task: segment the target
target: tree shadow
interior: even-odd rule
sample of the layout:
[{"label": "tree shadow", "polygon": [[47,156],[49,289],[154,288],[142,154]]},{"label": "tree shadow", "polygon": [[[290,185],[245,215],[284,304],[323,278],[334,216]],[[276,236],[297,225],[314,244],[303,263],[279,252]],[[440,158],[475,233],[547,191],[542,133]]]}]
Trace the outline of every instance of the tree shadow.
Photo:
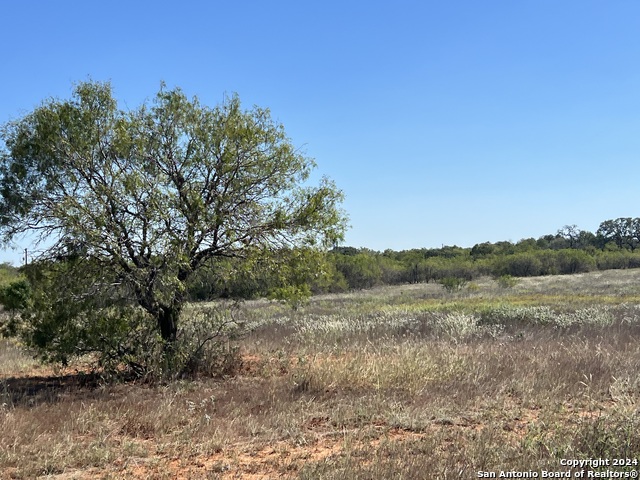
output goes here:
[{"label": "tree shadow", "polygon": [[90,398],[94,396],[98,387],[102,385],[100,375],[93,373],[76,373],[58,376],[41,376],[11,377],[0,380],[0,405],[11,407],[33,407],[43,404],[50,404],[59,402],[72,396],[75,398],[82,397]]}]

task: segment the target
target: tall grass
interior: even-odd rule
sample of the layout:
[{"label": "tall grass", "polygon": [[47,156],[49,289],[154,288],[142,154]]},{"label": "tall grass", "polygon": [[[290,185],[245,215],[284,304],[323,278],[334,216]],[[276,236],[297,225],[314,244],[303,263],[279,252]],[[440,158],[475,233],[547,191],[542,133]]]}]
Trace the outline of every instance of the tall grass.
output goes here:
[{"label": "tall grass", "polygon": [[223,378],[150,384],[102,384],[76,374],[45,379],[10,341],[0,342],[0,399],[0,477],[5,478],[195,478],[340,478],[353,479],[422,478],[473,478],[477,471],[560,469],[560,458],[640,457],[639,411],[640,392],[640,302],[636,298],[640,272],[618,270],[555,278],[528,278],[506,288],[490,278],[476,279],[474,288],[450,292],[435,284],[387,287],[372,291],[315,297],[295,311],[265,300],[247,302],[239,319],[251,332],[238,343],[239,359],[233,374]]}]

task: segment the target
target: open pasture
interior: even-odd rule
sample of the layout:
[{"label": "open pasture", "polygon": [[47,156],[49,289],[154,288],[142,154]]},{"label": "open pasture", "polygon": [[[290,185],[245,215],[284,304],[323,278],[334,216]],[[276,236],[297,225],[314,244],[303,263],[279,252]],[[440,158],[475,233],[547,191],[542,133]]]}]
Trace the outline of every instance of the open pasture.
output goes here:
[{"label": "open pasture", "polygon": [[[57,479],[248,479],[297,478],[301,479],[478,478],[478,472],[523,471],[567,471],[560,459],[640,458],[640,270],[614,270],[567,276],[525,278],[506,288],[488,277],[469,283],[460,291],[448,292],[439,284],[418,284],[315,297],[296,310],[267,300],[245,302],[238,317],[250,331],[240,342],[233,375],[157,385],[135,384],[101,384],[79,366],[60,370],[38,366],[9,339],[0,340],[0,477],[18,479],[44,478]],[[197,304],[188,308],[186,314],[207,306]]]}]

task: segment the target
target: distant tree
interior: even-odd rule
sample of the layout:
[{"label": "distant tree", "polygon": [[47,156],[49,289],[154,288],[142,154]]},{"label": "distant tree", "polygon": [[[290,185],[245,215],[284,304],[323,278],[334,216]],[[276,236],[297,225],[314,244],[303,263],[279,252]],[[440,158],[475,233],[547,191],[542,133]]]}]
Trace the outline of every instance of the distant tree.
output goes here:
[{"label": "distant tree", "polygon": [[541,261],[534,253],[528,252],[524,252],[502,257],[496,263],[494,269],[494,276],[510,275],[514,277],[522,277],[539,275],[543,273]]},{"label": "distant tree", "polygon": [[437,256],[445,258],[453,258],[462,256],[466,256],[469,254],[468,250],[454,245],[452,246],[444,246],[438,250]]},{"label": "distant tree", "polygon": [[371,288],[381,283],[383,276],[383,270],[375,255],[370,252],[362,252],[355,255],[346,255],[338,254],[334,256],[334,260],[337,271],[341,273],[350,288],[355,289]]},{"label": "distant tree", "polygon": [[[258,256],[263,252],[292,246],[333,246],[343,235],[346,220],[340,208],[342,193],[325,177],[314,187],[307,184],[314,162],[294,148],[281,125],[273,121],[267,109],[243,110],[237,95],[226,99],[213,109],[187,98],[181,90],[162,87],[152,103],[131,111],[119,110],[108,83],[86,82],[78,84],[70,100],[49,100],[24,117],[3,126],[0,135],[5,145],[0,151],[0,230],[6,243],[23,232],[34,231],[47,240],[44,258],[66,262],[69,268],[89,268],[101,276],[86,285],[75,285],[75,298],[89,298],[91,291],[109,282],[117,283],[155,323],[168,352],[176,339],[179,317],[186,299],[186,287],[193,274],[216,259]],[[75,275],[72,269],[64,273],[69,279]]]},{"label": "distant tree", "polygon": [[558,251],[559,250],[571,248],[570,245],[570,241],[561,235],[560,234],[556,234],[549,244],[549,249]]},{"label": "distant tree", "polygon": [[585,230],[580,231],[577,243],[579,248],[584,249],[594,249],[597,245],[597,238],[595,234]]},{"label": "distant tree", "polygon": [[0,286],[5,285],[3,284],[9,283],[19,278],[20,276],[18,269],[14,267],[8,263],[0,263]]},{"label": "distant tree", "polygon": [[629,238],[630,236],[629,242],[631,250],[634,251],[640,244],[640,218],[632,218],[630,224],[629,231]]},{"label": "distant tree", "polygon": [[555,235],[549,235],[549,234],[538,238],[536,242],[539,248],[544,250],[545,249],[550,249],[550,247],[551,243],[555,240]]},{"label": "distant tree", "polygon": [[566,225],[559,230],[558,230],[557,234],[564,238],[568,243],[568,248],[577,248],[581,233],[582,233],[580,229],[575,225]]},{"label": "distant tree", "polygon": [[506,241],[500,241],[495,243],[494,242],[495,252],[498,255],[509,255],[515,253],[515,247],[512,242]]},{"label": "distant tree", "polygon": [[596,262],[594,258],[585,252],[583,251],[572,249],[565,249],[557,252],[556,263],[558,273],[563,274],[570,274],[588,272],[596,268]]},{"label": "distant tree", "polygon": [[477,244],[472,247],[470,254],[472,258],[476,259],[488,256],[493,254],[496,248],[489,242],[485,242],[483,243]]},{"label": "distant tree", "polygon": [[537,241],[533,238],[528,238],[526,239],[522,239],[516,244],[515,248],[517,252],[524,252],[538,249]]},{"label": "distant tree", "polygon": [[358,248],[353,247],[345,246],[343,247],[334,247],[331,251],[331,253],[339,254],[343,255],[352,256],[356,255],[360,252]]},{"label": "distant tree", "polygon": [[623,241],[622,232],[619,230],[617,222],[613,220],[606,220],[601,223],[597,231],[597,235],[602,238],[605,243],[611,241],[615,242],[615,243],[618,248],[622,248]]},{"label": "distant tree", "polygon": [[640,243],[640,219],[636,218],[626,217],[613,220],[607,220],[601,223],[597,231],[597,235],[602,239],[605,244],[613,241],[618,248],[628,248],[633,252]]}]

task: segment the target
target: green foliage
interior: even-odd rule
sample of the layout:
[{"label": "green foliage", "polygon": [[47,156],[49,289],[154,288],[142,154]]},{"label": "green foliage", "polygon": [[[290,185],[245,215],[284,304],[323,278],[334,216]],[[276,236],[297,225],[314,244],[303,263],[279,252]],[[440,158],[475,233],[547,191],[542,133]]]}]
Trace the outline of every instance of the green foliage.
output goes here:
[{"label": "green foliage", "polygon": [[362,252],[355,255],[335,255],[334,259],[337,271],[341,273],[351,289],[360,289],[373,287],[382,283],[383,273],[382,268],[376,256],[369,253]]},{"label": "green foliage", "polygon": [[29,282],[25,279],[19,279],[0,287],[0,304],[6,309],[10,311],[26,309],[29,306],[31,297],[31,288]]},{"label": "green foliage", "polygon": [[501,288],[506,288],[504,289],[515,287],[518,283],[519,282],[517,278],[512,277],[511,275],[506,274],[501,276],[496,279],[496,280]]},{"label": "green foliage", "polygon": [[29,283],[26,279],[22,278],[5,284],[0,284],[0,305],[9,312],[4,322],[0,322],[0,335],[8,337],[16,335],[19,327],[20,317],[19,312],[30,307],[32,300],[32,296],[31,287]]},{"label": "green foliage", "polygon": [[539,258],[535,255],[533,253],[527,252],[507,256],[502,258],[497,262],[496,269],[494,273],[499,276],[506,275],[519,277],[534,276],[540,275],[542,272],[542,264]]},{"label": "green foliage", "polygon": [[596,262],[592,256],[583,251],[577,250],[562,250],[557,252],[556,259],[557,270],[561,274],[566,274],[583,273],[591,271],[596,268]]},{"label": "green foliage", "polygon": [[20,312],[23,320],[19,333],[24,343],[37,352],[43,361],[60,363],[66,365],[70,360],[90,353],[99,352],[106,358],[120,356],[125,363],[132,349],[127,343],[135,337],[131,333],[139,328],[143,318],[142,312],[124,303],[118,304],[118,291],[105,287],[111,283],[110,279],[97,277],[92,265],[76,259],[76,261],[31,264],[25,272],[32,287],[31,302]]},{"label": "green foliage", "polygon": [[493,275],[499,277],[505,275],[516,277],[522,277],[555,274],[568,274],[588,272],[596,268],[596,263],[593,257],[584,251],[576,250],[565,249],[561,250],[540,250],[521,253],[496,258],[493,265]]},{"label": "green foliage", "polygon": [[244,299],[266,297],[286,301],[289,292],[294,303],[301,304],[306,296],[319,293],[344,291],[348,289],[345,279],[325,253],[309,248],[296,248],[273,251],[265,251],[250,258],[216,259],[212,263],[193,275],[187,287],[189,300],[211,300],[219,298]]},{"label": "green foliage", "polygon": [[7,263],[2,263],[4,264],[0,264],[0,286],[5,285],[19,279],[20,275],[17,269],[11,265]]},{"label": "green foliage", "polygon": [[457,277],[447,277],[440,279],[438,283],[439,283],[444,287],[447,292],[452,292],[461,290],[466,284],[467,280],[463,278]]},{"label": "green foliage", "polygon": [[[183,313],[180,327],[170,355],[166,354],[166,346],[150,314],[138,305],[130,301],[120,285],[108,283],[109,279],[104,277],[98,282],[96,273],[85,260],[32,264],[26,272],[34,286],[28,303],[20,309],[22,320],[17,332],[23,343],[45,362],[66,365],[80,358],[87,358],[106,376],[133,376],[151,379],[163,379],[190,374],[221,374],[229,368],[229,363],[235,352],[227,343],[239,331],[230,309],[209,309],[187,317]],[[86,295],[88,282],[92,284],[94,295]]]},{"label": "green foliage", "polygon": [[[274,269],[273,264],[268,262],[249,262],[237,259],[225,261],[235,266],[227,270],[235,275],[204,275],[194,292],[209,292],[207,295],[197,293],[191,298],[204,299],[217,298],[216,292],[223,292],[225,297],[252,298],[258,296],[283,297],[285,292],[274,293],[287,285],[308,285],[312,293],[335,292],[393,284],[431,282],[454,277],[470,281],[484,275],[493,275],[503,288],[509,288],[517,283],[517,277],[527,276],[584,273],[599,269],[640,267],[640,253],[617,249],[613,244],[604,251],[600,251],[590,244],[583,248],[556,248],[567,243],[565,239],[551,235],[535,241],[527,239],[514,244],[506,242],[480,244],[471,249],[419,249],[397,252],[390,250],[381,253],[370,250],[347,247],[334,248],[326,256],[297,262],[298,268],[302,267],[303,276],[293,275],[292,264],[282,268],[287,255],[280,253],[280,269]],[[580,238],[588,237],[583,231],[577,235],[577,245],[582,245]]]},{"label": "green foliage", "polygon": [[[151,104],[127,112],[119,109],[108,83],[87,82],[78,84],[70,100],[50,100],[22,118],[4,125],[0,131],[4,146],[0,151],[0,231],[7,242],[22,232],[32,231],[54,241],[42,256],[52,262],[73,263],[74,274],[84,279],[59,298],[43,301],[46,295],[40,285],[34,327],[58,338],[57,342],[34,340],[42,348],[59,349],[62,360],[74,344],[52,334],[56,323],[73,338],[93,322],[113,323],[114,335],[126,324],[134,304],[142,310],[151,330],[162,336],[167,354],[175,349],[179,320],[193,276],[207,268],[211,275],[243,273],[265,253],[296,247],[324,248],[338,243],[345,229],[345,216],[340,207],[343,195],[327,177],[314,187],[307,182],[315,163],[293,146],[282,126],[273,120],[266,108],[243,109],[237,96],[226,98],[222,104],[212,108],[201,105],[197,98],[189,100],[180,89],[161,88]],[[119,284],[117,302],[104,285]],[[90,304],[109,313],[95,319]],[[88,340],[79,343],[79,349],[91,349],[95,346]]]},{"label": "green foliage", "polygon": [[496,247],[492,244],[488,242],[483,243],[474,245],[469,254],[475,259],[486,257],[495,253]]},{"label": "green foliage", "polygon": [[619,249],[625,248],[634,251],[640,243],[640,218],[620,218],[613,220],[607,220],[601,223],[596,233],[603,243],[613,242]]},{"label": "green foliage", "polygon": [[598,252],[595,257],[595,261],[598,269],[600,270],[615,269],[640,268],[640,255],[636,252],[630,252],[626,250],[615,250],[613,251],[608,251]]}]

